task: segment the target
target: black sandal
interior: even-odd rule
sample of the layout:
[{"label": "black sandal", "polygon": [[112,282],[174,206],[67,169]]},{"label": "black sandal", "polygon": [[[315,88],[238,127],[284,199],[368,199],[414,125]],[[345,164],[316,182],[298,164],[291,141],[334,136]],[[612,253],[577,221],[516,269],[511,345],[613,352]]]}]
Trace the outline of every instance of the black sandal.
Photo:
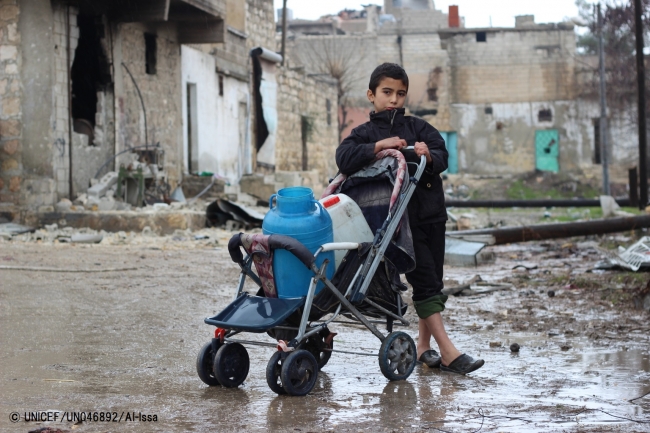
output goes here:
[{"label": "black sandal", "polygon": [[441,370],[465,375],[466,374],[474,371],[480,368],[485,364],[484,360],[480,359],[474,360],[471,356],[464,354],[459,356],[447,366],[440,365]]},{"label": "black sandal", "polygon": [[422,353],[418,360],[420,363],[424,363],[427,367],[432,368],[440,368],[441,364],[441,358],[438,353],[438,352],[432,349],[429,349]]}]

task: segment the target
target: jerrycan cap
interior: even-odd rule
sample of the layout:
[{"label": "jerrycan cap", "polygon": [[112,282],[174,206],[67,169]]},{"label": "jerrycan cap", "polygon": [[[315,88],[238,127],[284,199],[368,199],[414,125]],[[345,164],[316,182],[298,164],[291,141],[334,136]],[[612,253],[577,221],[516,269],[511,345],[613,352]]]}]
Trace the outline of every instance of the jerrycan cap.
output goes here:
[{"label": "jerrycan cap", "polygon": [[323,207],[327,208],[326,209],[340,202],[340,197],[339,199],[338,195],[332,195],[324,200],[322,203]]}]

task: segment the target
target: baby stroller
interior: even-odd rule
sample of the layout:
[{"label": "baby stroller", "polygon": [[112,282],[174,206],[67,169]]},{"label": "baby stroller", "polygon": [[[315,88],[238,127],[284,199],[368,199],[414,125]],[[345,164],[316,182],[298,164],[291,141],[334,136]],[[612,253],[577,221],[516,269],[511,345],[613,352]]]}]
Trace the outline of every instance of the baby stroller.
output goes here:
[{"label": "baby stroller", "polygon": [[[325,366],[333,353],[333,334],[327,326],[342,315],[350,323],[362,325],[380,340],[381,344],[377,356],[381,372],[389,380],[405,380],[410,376],[416,363],[416,345],[406,332],[393,332],[394,321],[408,327],[410,323],[403,318],[406,308],[401,299],[400,291],[405,289],[387,255],[395,246],[392,242],[395,232],[408,232],[408,218],[403,218],[409,201],[425,168],[426,158],[422,156],[413,176],[409,176],[404,157],[398,150],[384,150],[377,155],[378,159],[392,157],[403,175],[396,179],[385,219],[376,229],[373,241],[368,243],[340,242],[323,244],[314,254],[296,239],[284,235],[236,234],[231,238],[228,247],[231,259],[241,267],[238,289],[234,300],[216,316],[204,319],[205,324],[216,326],[214,337],[199,352],[196,362],[197,373],[202,381],[211,386],[238,387],[248,375],[250,360],[244,344],[278,347],[267,364],[266,375],[268,385],[275,393],[300,396],[308,394],[315,385],[319,370]],[[277,249],[287,250],[313,273],[306,296],[295,298],[265,297],[265,288],[274,283],[269,259]],[[348,250],[331,281],[326,275],[328,260],[317,266],[317,258],[322,252]],[[245,332],[268,334],[276,339],[276,343],[240,340],[232,337]],[[254,297],[243,290],[246,278],[250,278],[260,289]],[[384,335],[374,324],[385,322],[388,334]],[[316,294],[319,282],[326,286]]]}]

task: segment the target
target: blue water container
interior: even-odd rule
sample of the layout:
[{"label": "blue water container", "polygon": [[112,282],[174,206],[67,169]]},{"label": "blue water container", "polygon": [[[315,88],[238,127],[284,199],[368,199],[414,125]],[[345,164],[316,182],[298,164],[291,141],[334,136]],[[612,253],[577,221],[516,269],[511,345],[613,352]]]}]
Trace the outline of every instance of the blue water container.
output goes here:
[{"label": "blue water container", "polygon": [[[313,253],[323,244],[333,241],[333,234],[332,221],[328,213],[314,197],[311,189],[304,187],[290,187],[281,189],[270,197],[270,210],[265,216],[262,227],[265,235],[279,234],[289,236],[298,240]],[[292,298],[306,296],[313,273],[290,252],[283,250],[276,250],[274,254],[273,270],[279,298]],[[320,266],[325,259],[329,260],[326,274],[329,279],[333,277],[335,269],[334,251],[319,254],[316,264]],[[323,288],[324,284],[321,281],[317,287],[317,293]]]}]

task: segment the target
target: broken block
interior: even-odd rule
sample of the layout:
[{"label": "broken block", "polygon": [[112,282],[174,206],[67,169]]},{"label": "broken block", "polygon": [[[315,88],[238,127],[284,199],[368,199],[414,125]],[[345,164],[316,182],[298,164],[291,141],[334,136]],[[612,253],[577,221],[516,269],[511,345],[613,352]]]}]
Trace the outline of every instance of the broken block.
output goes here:
[{"label": "broken block", "polygon": [[109,172],[100,179],[98,183],[90,187],[87,192],[88,196],[98,198],[103,197],[110,187],[117,183],[118,178],[118,174],[115,172]]}]

